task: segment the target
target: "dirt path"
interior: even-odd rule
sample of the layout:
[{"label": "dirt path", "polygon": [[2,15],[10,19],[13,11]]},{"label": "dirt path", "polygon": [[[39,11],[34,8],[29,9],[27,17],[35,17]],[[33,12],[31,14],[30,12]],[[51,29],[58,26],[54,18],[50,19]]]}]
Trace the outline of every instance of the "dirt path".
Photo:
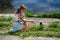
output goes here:
[{"label": "dirt path", "polygon": [[51,37],[53,38],[49,37],[28,37],[22,38],[18,36],[14,36],[8,35],[2,36],[4,35],[0,35],[0,40],[57,40],[59,38]]},{"label": "dirt path", "polygon": [[52,23],[52,22],[56,22],[60,23],[60,19],[52,18],[26,18],[30,20],[32,20],[30,19],[35,20],[35,24],[39,24],[41,21],[44,25],[48,25]]}]

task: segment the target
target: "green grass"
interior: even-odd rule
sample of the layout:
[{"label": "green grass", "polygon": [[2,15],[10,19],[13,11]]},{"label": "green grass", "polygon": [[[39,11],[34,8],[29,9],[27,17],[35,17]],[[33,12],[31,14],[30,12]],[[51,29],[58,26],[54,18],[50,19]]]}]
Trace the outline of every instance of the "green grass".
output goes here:
[{"label": "green grass", "polygon": [[49,28],[45,29],[45,31],[51,31],[60,32],[60,28]]},{"label": "green grass", "polygon": [[8,33],[10,35],[16,35],[22,37],[27,37],[32,36],[36,37],[34,36],[38,37],[40,36],[43,37],[60,37],[60,27],[58,30],[58,26],[56,30],[56,28],[52,28],[50,29],[49,27],[44,30],[44,27],[42,31],[41,28],[39,25],[32,25],[30,28],[30,29],[24,31],[22,30],[16,31],[18,32]]},{"label": "green grass", "polygon": [[[34,24],[36,25],[31,25],[31,27],[27,30],[20,30],[16,32],[8,33],[5,34],[9,35],[7,34],[12,35],[16,35],[22,37],[35,36],[50,37],[60,37],[60,24],[58,22],[54,22],[45,27],[41,27],[40,25]],[[0,22],[0,30],[8,30],[12,28],[13,26],[13,25],[11,21],[12,21],[13,17],[7,17],[9,18],[4,17],[2,18],[0,18],[1,19]],[[1,23],[1,21],[2,21],[2,22]]]},{"label": "green grass", "polygon": [[14,25],[10,22],[0,22],[0,30],[7,30],[9,29]]},{"label": "green grass", "polygon": [[48,26],[43,29],[46,31],[54,31],[58,32],[59,31],[60,33],[60,24],[58,22],[54,22],[48,25]]},{"label": "green grass", "polygon": [[60,28],[60,26],[58,22],[54,22],[48,25],[50,29],[51,28]]},{"label": "green grass", "polygon": [[13,17],[9,16],[10,17],[2,16],[4,17],[0,17],[0,22],[4,22],[2,21],[7,22],[14,20],[13,19]]},{"label": "green grass", "polygon": [[[60,30],[60,28],[58,27],[55,28],[55,27],[53,27],[53,26],[57,25],[57,23],[55,21],[54,24],[50,24],[52,27],[51,27],[48,25],[49,27],[45,27],[46,29],[44,30],[44,27],[42,31],[41,28],[39,25],[31,25],[30,29],[29,30],[21,31],[21,30],[13,33],[9,33],[10,35],[17,35],[21,37],[22,34],[22,37],[28,37],[28,36],[42,36],[42,37],[60,37],[60,31],[59,30]],[[54,24],[56,24],[54,25]],[[53,25],[53,26],[52,25]],[[53,27],[53,28],[52,27]]]},{"label": "green grass", "polygon": [[26,17],[30,17],[41,18],[60,18],[60,12],[55,12],[45,13],[41,13],[35,14],[38,16],[33,16],[36,15],[32,12],[33,13],[29,12],[26,12]]},{"label": "green grass", "polygon": [[7,17],[5,16],[1,16],[0,19],[0,30],[6,30],[11,28],[13,24],[12,24],[11,20],[12,22],[13,18],[12,16]]},{"label": "green grass", "polygon": [[[25,37],[31,36],[35,36],[40,37],[38,36],[47,37],[60,37],[60,32],[48,31],[19,31],[12,33],[7,33],[10,35],[17,35],[21,37]],[[22,35],[23,36],[21,36],[21,35]]]}]

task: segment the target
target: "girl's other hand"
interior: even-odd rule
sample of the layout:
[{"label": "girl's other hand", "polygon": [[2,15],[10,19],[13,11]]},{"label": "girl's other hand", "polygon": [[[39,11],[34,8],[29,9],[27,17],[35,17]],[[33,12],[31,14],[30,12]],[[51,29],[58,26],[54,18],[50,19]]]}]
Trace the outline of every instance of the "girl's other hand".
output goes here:
[{"label": "girl's other hand", "polygon": [[34,20],[31,20],[32,23],[34,23]]}]

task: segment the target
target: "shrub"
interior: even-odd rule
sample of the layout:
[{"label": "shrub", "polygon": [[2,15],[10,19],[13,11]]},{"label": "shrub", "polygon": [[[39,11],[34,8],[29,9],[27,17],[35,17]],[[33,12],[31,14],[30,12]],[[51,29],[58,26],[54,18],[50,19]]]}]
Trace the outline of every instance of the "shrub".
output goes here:
[{"label": "shrub", "polygon": [[[39,37],[37,36],[48,37],[60,37],[60,32],[56,32],[50,31],[20,31],[22,32],[18,31],[17,32],[11,33],[8,34],[13,35],[17,35],[21,37],[27,37],[32,36],[36,37],[35,36]],[[23,36],[21,36],[21,35],[22,35]]]},{"label": "shrub", "polygon": [[10,22],[0,22],[0,30],[5,30],[9,29],[14,25]]},{"label": "shrub", "polygon": [[26,12],[25,15],[27,17],[34,17],[34,16],[33,12]]},{"label": "shrub", "polygon": [[45,28],[41,26],[43,25],[34,24],[36,25],[31,25],[31,28],[30,26],[29,31],[41,31]]},{"label": "shrub", "polygon": [[50,28],[60,28],[59,23],[55,22],[54,22],[49,25],[47,26]]},{"label": "shrub", "polygon": [[6,21],[4,22],[12,21],[13,17],[9,16],[10,17],[3,16],[5,17],[0,17],[0,21]]},{"label": "shrub", "polygon": [[60,12],[53,12],[41,14],[42,13],[36,14],[38,16],[33,16],[36,15],[32,12],[26,12],[26,17],[33,17],[44,18],[60,18]]},{"label": "shrub", "polygon": [[31,25],[30,29],[28,30],[31,31],[39,31],[41,27],[38,25]]},{"label": "shrub", "polygon": [[60,18],[60,12],[51,12],[53,13],[52,16],[54,18]]},{"label": "shrub", "polygon": [[44,30],[50,31],[54,31],[58,32],[59,31],[60,33],[60,28],[48,28]]},{"label": "shrub", "polygon": [[60,29],[59,23],[58,22],[54,22],[48,25],[48,26],[43,29],[46,31],[59,31]]}]

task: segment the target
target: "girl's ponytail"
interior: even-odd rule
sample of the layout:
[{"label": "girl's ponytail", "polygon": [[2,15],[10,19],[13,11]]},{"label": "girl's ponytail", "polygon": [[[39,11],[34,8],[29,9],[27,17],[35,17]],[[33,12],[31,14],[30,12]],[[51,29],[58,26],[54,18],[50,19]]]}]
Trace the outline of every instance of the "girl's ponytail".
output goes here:
[{"label": "girl's ponytail", "polygon": [[25,5],[21,5],[17,10],[16,14],[20,12],[21,10],[22,8],[23,10],[27,8],[26,7]]},{"label": "girl's ponytail", "polygon": [[20,8],[19,10],[18,8],[16,14],[20,12]]}]

